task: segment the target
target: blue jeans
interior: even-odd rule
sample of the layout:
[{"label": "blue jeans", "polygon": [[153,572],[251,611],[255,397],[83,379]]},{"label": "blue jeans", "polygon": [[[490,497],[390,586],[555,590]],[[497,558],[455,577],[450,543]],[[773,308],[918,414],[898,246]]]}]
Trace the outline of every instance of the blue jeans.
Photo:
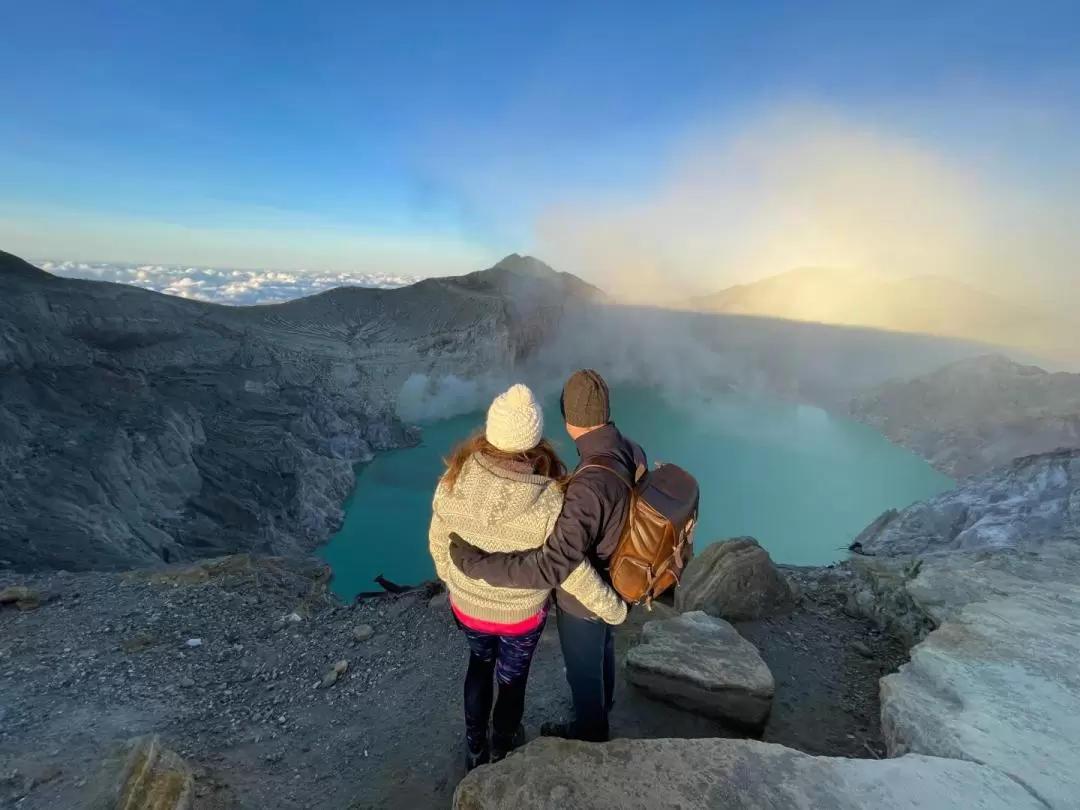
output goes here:
[{"label": "blue jeans", "polygon": [[615,678],[614,643],[613,628],[599,619],[580,618],[558,608],[556,617],[561,647],[566,668],[566,676],[571,691],[574,713],[571,734],[574,738],[588,741],[603,742],[609,739],[609,725],[608,716],[613,703]]},{"label": "blue jeans", "polygon": [[[543,624],[528,633],[514,636],[501,636],[470,629],[458,621],[458,625],[464,634],[469,645],[470,655],[464,687],[466,738],[470,752],[479,753],[487,748],[489,718],[492,732],[491,746],[494,750],[504,752],[510,749],[522,718],[528,675],[533,657],[543,631]],[[498,683],[498,695],[492,707],[496,679]]]}]

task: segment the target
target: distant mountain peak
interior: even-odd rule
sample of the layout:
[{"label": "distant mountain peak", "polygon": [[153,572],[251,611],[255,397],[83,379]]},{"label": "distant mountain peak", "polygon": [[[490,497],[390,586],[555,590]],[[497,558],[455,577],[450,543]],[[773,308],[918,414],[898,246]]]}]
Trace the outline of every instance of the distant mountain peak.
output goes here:
[{"label": "distant mountain peak", "polygon": [[495,289],[520,299],[533,297],[557,291],[559,295],[570,296],[598,302],[608,301],[607,295],[597,287],[570,273],[556,270],[535,257],[514,253],[505,257],[492,267],[463,276],[443,278],[442,283],[473,289]]},{"label": "distant mountain peak", "polygon": [[979,341],[988,345],[1017,347],[1066,360],[1075,355],[1075,329],[1054,316],[979,289],[963,281],[936,275],[884,276],[843,269],[805,267],[689,300],[688,307],[700,311],[869,328]]},{"label": "distant mountain peak", "polygon": [[492,269],[501,269],[522,275],[545,276],[555,275],[556,271],[544,262],[532,256],[511,253],[494,265]]}]

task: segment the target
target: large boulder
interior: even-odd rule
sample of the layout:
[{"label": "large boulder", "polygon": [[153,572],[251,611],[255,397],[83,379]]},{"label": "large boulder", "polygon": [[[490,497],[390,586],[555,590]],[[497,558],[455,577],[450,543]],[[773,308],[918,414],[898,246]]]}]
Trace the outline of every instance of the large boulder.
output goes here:
[{"label": "large boulder", "polygon": [[78,810],[190,810],[194,799],[194,780],[190,769],[181,757],[164,746],[156,734],[131,739],[106,759],[99,771],[78,790],[78,797],[66,796],[60,799],[63,805]]},{"label": "large boulder", "polygon": [[[883,728],[890,755],[914,752],[981,762],[1009,775],[1055,810],[1074,810],[1080,801],[1080,615],[1080,585],[1076,580],[1077,568],[1047,566],[1042,579],[1036,578],[1037,566],[1029,565],[1020,576],[997,569],[971,572],[971,585],[989,583],[977,602],[967,605],[913,649],[910,662],[881,682]],[[938,610],[953,600],[971,597],[972,590],[958,585],[965,575],[960,570],[936,573],[932,564],[920,574],[918,588],[911,589],[916,599],[926,599]]]},{"label": "large boulder", "polygon": [[700,610],[729,621],[752,620],[787,612],[794,606],[795,598],[791,586],[772,561],[768,553],[752,538],[744,537],[713,544],[707,547],[690,562],[675,593],[675,606],[681,612]]},{"label": "large boulder", "polygon": [[769,715],[775,688],[771,672],[752,644],[741,637],[729,623],[700,612],[692,612],[673,619],[646,623],[642,633],[642,643],[630,650],[625,660],[629,680],[655,697],[678,706],[703,713],[743,726],[762,726]]},{"label": "large boulder", "polygon": [[39,603],[39,598],[36,592],[24,586],[9,586],[11,587],[0,588],[0,606],[9,605],[9,604],[17,606],[20,610],[29,610],[37,607]]},{"label": "large boulder", "polygon": [[618,740],[602,745],[541,738],[494,766],[482,767],[469,774],[457,787],[454,810],[562,810],[566,808],[621,810],[676,808],[683,810],[774,810],[778,808],[827,808],[831,810],[942,810],[946,808],[978,808],[982,810],[1045,810],[1045,806],[1016,782],[990,768],[974,763],[913,755],[891,760],[864,760],[810,756],[786,747],[747,740],[705,739]]}]

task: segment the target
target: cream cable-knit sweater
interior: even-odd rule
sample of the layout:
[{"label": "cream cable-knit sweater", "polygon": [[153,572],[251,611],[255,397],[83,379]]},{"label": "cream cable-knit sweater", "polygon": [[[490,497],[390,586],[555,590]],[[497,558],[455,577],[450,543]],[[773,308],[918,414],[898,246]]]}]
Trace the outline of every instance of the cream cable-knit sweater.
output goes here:
[{"label": "cream cable-knit sweater", "polygon": [[[563,494],[553,480],[542,476],[518,473],[502,468],[481,454],[475,454],[466,461],[452,491],[440,482],[435,492],[429,536],[429,548],[439,577],[447,586],[456,607],[465,614],[481,620],[508,624],[522,621],[537,614],[551,591],[497,587],[464,575],[449,559],[449,533],[455,532],[471,544],[488,552],[512,552],[540,548],[546,541],[562,508]],[[610,624],[619,624],[626,618],[627,606],[616,592],[605,583],[588,561],[583,561],[560,586],[592,612]]]}]

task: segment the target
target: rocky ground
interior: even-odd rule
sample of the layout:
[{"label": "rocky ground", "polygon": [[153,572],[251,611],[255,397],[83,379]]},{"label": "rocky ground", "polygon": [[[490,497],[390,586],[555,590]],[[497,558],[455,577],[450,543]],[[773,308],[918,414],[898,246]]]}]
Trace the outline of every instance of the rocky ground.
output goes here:
[{"label": "rocky ground", "polygon": [[901,639],[872,625],[849,609],[848,572],[842,568],[810,569],[785,568],[783,573],[802,590],[802,600],[790,614],[737,624],[740,634],[756,646],[777,681],[773,709],[763,739],[818,755],[860,757],[884,757],[886,749],[881,737],[878,678],[896,670],[907,660],[908,647]]},{"label": "rocky ground", "polygon": [[[347,608],[326,595],[326,568],[243,556],[155,573],[0,575],[0,586],[29,587],[37,597],[17,593],[0,610],[0,806],[27,808],[75,807],[112,748],[136,735],[155,732],[195,770],[195,808],[447,808],[462,773],[459,694],[466,653],[444,603],[415,595],[382,599]],[[885,754],[878,721],[878,678],[904,660],[904,647],[846,611],[845,572],[787,570],[804,594],[791,615],[739,625],[740,632],[756,645],[775,676],[777,698],[763,738],[817,754],[872,758]],[[612,732],[619,737],[721,737],[739,734],[718,722],[653,701],[623,681],[617,693]],[[525,721],[531,736],[543,721],[560,718],[569,708],[554,627],[543,638],[533,672]],[[618,656],[623,658],[646,620],[672,615],[660,605],[651,615],[638,610],[618,633]]]}]

